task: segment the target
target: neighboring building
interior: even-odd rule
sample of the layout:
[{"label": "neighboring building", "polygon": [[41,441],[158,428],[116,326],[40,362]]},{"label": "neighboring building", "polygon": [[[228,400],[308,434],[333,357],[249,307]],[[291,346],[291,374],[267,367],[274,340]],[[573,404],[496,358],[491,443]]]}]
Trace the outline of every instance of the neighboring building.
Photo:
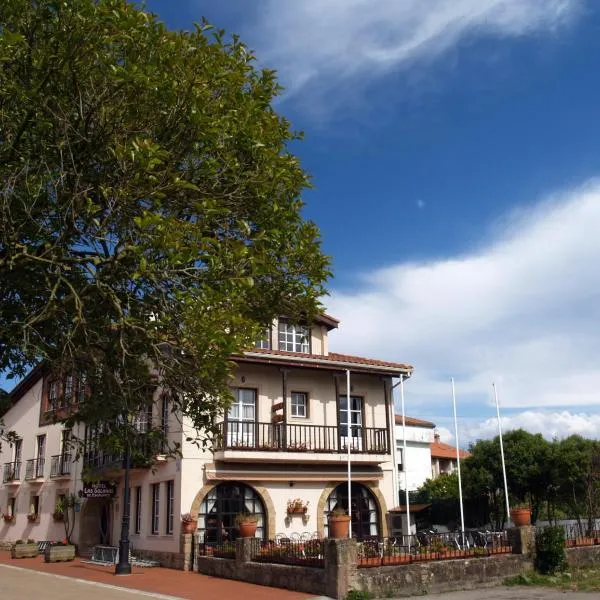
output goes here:
[{"label": "neighboring building", "polygon": [[395,423],[396,457],[398,473],[398,482],[399,490],[405,490],[407,482],[409,491],[415,491],[428,479],[432,478],[431,447],[434,441],[434,435],[435,423],[407,416],[405,417],[406,431],[406,458],[404,454],[404,445],[402,416],[395,414]]},{"label": "neighboring building", "polygon": [[[440,435],[436,432],[434,436],[434,441],[431,445],[431,455],[432,479],[444,474],[452,474],[457,468],[457,460],[456,447],[447,444],[440,441]],[[470,453],[459,448],[459,454],[461,460],[468,458]]]},{"label": "neighboring building", "polygon": [[[182,445],[182,459],[151,453],[149,462],[136,464],[131,473],[131,536],[133,551],[143,550],[145,556],[158,558],[165,564],[179,551],[180,515],[189,511],[198,516],[199,539],[209,543],[235,539],[235,514],[248,511],[260,515],[256,536],[268,539],[280,534],[327,533],[327,514],[338,504],[347,508],[347,446],[352,452],[352,498],[353,533],[359,537],[388,534],[388,509],[397,504],[392,388],[392,378],[411,375],[411,366],[328,352],[328,335],[339,323],[325,314],[310,329],[276,319],[256,348],[234,358],[238,365],[232,385],[235,400],[219,426],[220,433],[212,450],[199,448],[186,440],[192,424],[171,413],[167,396],[160,388],[155,391],[153,412],[138,419],[141,443],[148,420],[158,421],[170,440]],[[4,417],[5,425],[21,437],[14,445],[3,444],[0,460],[3,464],[0,492],[0,511],[7,517],[0,522],[0,541],[32,537],[40,541],[64,538],[63,523],[53,521],[53,511],[62,494],[74,493],[83,497],[73,537],[84,553],[97,544],[117,545],[123,508],[123,469],[119,458],[97,451],[92,433],[87,431],[85,452],[79,460],[68,449],[69,432],[61,425],[52,423],[52,414],[75,409],[86,385],[69,376],[62,381],[51,380],[42,368],[35,369],[11,394],[12,406]],[[107,498],[90,497],[82,478],[82,466],[93,469],[98,480],[115,482],[114,494]],[[309,505],[306,515],[287,514],[287,501],[298,498]],[[350,407],[346,398],[346,368],[351,370]],[[83,430],[72,433],[82,438]]]}]

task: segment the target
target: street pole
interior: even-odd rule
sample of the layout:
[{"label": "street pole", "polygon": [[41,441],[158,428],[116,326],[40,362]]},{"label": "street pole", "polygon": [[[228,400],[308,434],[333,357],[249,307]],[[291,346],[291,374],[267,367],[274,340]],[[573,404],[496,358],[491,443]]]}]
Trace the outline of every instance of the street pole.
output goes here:
[{"label": "street pole", "polygon": [[131,574],[131,567],[129,555],[130,543],[129,536],[130,514],[130,497],[129,480],[130,456],[129,439],[127,439],[124,459],[125,465],[124,486],[123,503],[124,501],[121,531],[121,536],[119,542],[119,558],[118,562],[115,566],[115,575],[127,575]]}]

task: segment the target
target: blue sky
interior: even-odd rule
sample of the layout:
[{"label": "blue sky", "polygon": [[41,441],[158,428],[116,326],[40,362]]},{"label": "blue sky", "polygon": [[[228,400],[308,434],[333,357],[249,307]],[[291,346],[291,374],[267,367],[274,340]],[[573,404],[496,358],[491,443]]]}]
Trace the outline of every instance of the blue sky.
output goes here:
[{"label": "blue sky", "polygon": [[333,257],[334,272],[328,309],[343,321],[331,341],[333,349],[412,363],[417,370],[406,388],[408,413],[437,421],[450,440],[449,376],[456,377],[463,439],[494,434],[491,380],[498,381],[507,428],[519,425],[551,435],[578,432],[599,436],[600,342],[600,270],[595,268],[600,252],[600,131],[600,6],[590,0],[258,0],[176,0],[149,0],[146,4],[172,28],[188,28],[203,16],[216,25],[239,35],[255,50],[260,64],[276,69],[287,90],[276,106],[307,138],[293,148],[313,177],[315,189],[307,192],[305,213],[321,227],[325,251]]}]

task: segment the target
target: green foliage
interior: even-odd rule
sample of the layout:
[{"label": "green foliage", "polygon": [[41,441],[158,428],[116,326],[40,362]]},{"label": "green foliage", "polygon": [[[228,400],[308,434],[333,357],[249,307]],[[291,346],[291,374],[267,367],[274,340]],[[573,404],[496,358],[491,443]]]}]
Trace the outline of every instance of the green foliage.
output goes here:
[{"label": "green foliage", "polygon": [[347,593],[346,600],[369,600],[373,598],[372,594],[367,591],[356,590],[352,590]]},{"label": "green foliage", "polygon": [[256,69],[252,52],[235,36],[230,39],[204,22],[189,32],[170,31],[152,15],[123,0],[38,0],[4,0],[0,14],[0,223],[0,368],[21,376],[29,365],[42,361],[57,375],[73,371],[86,374],[88,397],[69,422],[110,423],[112,429],[103,432],[102,443],[124,447],[136,433],[127,416],[144,411],[158,381],[172,393],[173,407],[190,417],[197,430],[208,430],[229,402],[230,357],[253,345],[265,325],[281,313],[296,321],[315,317],[328,275],[328,259],[322,254],[317,226],[303,219],[301,195],[310,180],[287,146],[301,137],[271,107],[280,90],[273,71]]},{"label": "green foliage", "polygon": [[542,574],[553,574],[557,572],[562,571],[566,568],[565,537],[565,532],[563,527],[559,526],[550,526],[542,528],[538,528],[536,532],[535,543],[535,555],[534,566],[537,571]]},{"label": "green foliage", "polygon": [[456,472],[451,474],[443,474],[436,478],[426,480],[418,490],[417,498],[419,502],[428,503],[434,500],[451,499],[455,499],[459,498],[458,476]]}]

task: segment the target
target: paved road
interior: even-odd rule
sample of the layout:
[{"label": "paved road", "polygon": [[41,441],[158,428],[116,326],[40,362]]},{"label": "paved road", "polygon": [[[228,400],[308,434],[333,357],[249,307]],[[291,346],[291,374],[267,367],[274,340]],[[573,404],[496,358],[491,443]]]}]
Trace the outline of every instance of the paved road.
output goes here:
[{"label": "paved road", "polygon": [[533,588],[525,586],[519,586],[508,588],[504,587],[480,589],[467,591],[455,592],[437,595],[427,595],[428,600],[537,600],[600,600],[600,593],[572,592],[566,592],[549,588]]},{"label": "paved road", "polygon": [[120,589],[100,584],[85,582],[75,579],[31,571],[2,567],[0,571],[0,597],[4,600],[32,600],[36,599],[51,600],[96,600],[150,600],[150,598],[158,598],[175,600],[175,597],[162,596],[134,590]]}]

